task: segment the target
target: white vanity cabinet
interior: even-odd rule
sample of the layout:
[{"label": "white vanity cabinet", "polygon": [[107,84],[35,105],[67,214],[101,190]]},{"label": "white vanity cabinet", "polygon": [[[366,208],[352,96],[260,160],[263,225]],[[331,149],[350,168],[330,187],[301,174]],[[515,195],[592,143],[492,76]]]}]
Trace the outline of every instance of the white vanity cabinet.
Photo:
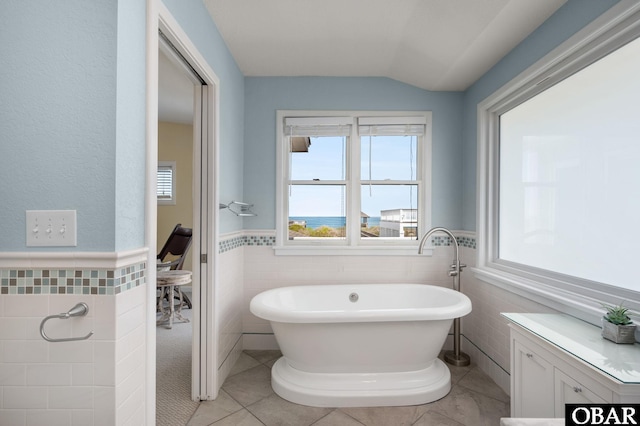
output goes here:
[{"label": "white vanity cabinet", "polygon": [[640,403],[640,344],[630,345],[620,345],[604,340],[600,335],[600,328],[566,315],[542,314],[502,314],[510,320],[511,335],[511,416],[521,418],[541,418],[564,417],[566,403]]},{"label": "white vanity cabinet", "polygon": [[603,389],[591,380],[583,380],[587,385],[575,380],[561,370],[556,369],[555,373],[554,382],[555,387],[554,392],[557,399],[555,406],[555,417],[564,417],[565,414],[564,409],[566,403],[578,404],[599,403],[613,403],[612,391],[608,389]]},{"label": "white vanity cabinet", "polygon": [[554,376],[553,365],[538,352],[534,348],[535,346],[523,341],[523,339],[512,339],[512,346],[511,407],[512,417],[533,418],[538,417],[549,418],[554,417],[554,402],[553,393],[548,390],[553,388]]}]

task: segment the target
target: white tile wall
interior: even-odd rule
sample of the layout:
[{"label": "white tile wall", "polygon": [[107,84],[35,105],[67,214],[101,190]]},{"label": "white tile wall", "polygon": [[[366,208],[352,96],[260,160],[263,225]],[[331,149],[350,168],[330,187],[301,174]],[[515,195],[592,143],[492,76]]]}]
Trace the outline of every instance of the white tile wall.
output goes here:
[{"label": "white tile wall", "polygon": [[[145,285],[114,295],[5,295],[0,300],[0,425],[82,425],[86,425],[144,424],[145,342],[144,327]],[[39,327],[44,316],[66,312],[81,300],[89,305],[88,316],[66,319],[54,318],[46,322],[45,331],[51,337],[66,337],[86,335],[90,331],[95,331],[89,340],[69,342],[47,342],[40,336]]]},{"label": "white tile wall", "polygon": [[449,264],[453,258],[451,248],[441,247],[435,249],[433,256],[419,255],[403,256],[276,256],[272,247],[266,246],[244,246],[244,297],[242,305],[243,313],[242,323],[246,342],[244,347],[250,349],[250,342],[257,341],[253,336],[247,339],[248,335],[272,332],[268,322],[252,315],[249,310],[249,303],[256,294],[269,289],[286,286],[351,283],[426,283],[441,286],[451,287],[451,279],[448,275]]},{"label": "white tile wall", "polygon": [[216,319],[219,331],[217,361],[218,373],[217,379],[219,388],[226,378],[229,372],[239,357],[242,346],[242,319],[243,285],[245,277],[244,258],[244,251],[241,247],[225,251],[219,255],[219,266],[218,285],[216,291]]},{"label": "white tile wall", "polygon": [[[146,286],[140,286],[117,295],[115,308],[116,318],[116,344],[114,348],[115,370],[115,398],[116,424],[121,425],[132,424],[144,424],[144,410],[140,410],[145,407],[146,349],[145,335],[146,303]],[[143,422],[136,423],[142,415]]]},{"label": "white tile wall", "polygon": [[111,426],[116,424],[115,395],[115,391],[113,386],[94,386],[94,395],[95,399],[94,412],[94,426]]},{"label": "white tile wall", "polygon": [[[472,312],[462,319],[462,350],[472,356],[472,360],[498,384],[502,387],[505,392],[509,393],[510,351],[508,321],[499,314],[503,312],[536,312],[543,313],[556,311],[550,308],[477,279],[470,270],[465,270],[461,278],[461,289],[471,299],[473,308]],[[470,267],[476,266],[476,249],[463,248],[461,252],[462,261]]]},{"label": "white tile wall", "polygon": [[45,316],[67,311],[79,301],[85,301],[89,306],[89,314],[85,317],[73,318],[64,320],[53,318],[46,323],[45,330],[50,337],[67,337],[86,334],[93,329],[95,319],[93,310],[98,298],[109,298],[103,296],[41,295],[5,295],[0,302],[0,338],[2,342],[0,356],[0,367],[2,394],[0,402],[0,424],[37,425],[71,425],[74,419],[87,419],[86,411],[92,411],[94,406],[93,384],[94,348],[95,343],[104,343],[105,333],[98,331],[87,341],[50,343],[43,340],[39,333],[39,326]]},{"label": "white tile wall", "polygon": [[[250,300],[257,294],[268,289],[285,286],[322,284],[406,282],[426,283],[449,287],[453,284],[447,273],[453,256],[451,247],[436,247],[433,256],[275,256],[272,246],[245,246],[230,252],[242,251],[244,255],[244,294],[242,304],[242,328],[244,335],[243,341],[245,349],[267,349],[277,345],[271,335],[272,331],[268,322],[253,316],[249,310]],[[472,313],[462,319],[462,350],[470,355],[475,363],[508,393],[510,364],[509,332],[506,320],[501,316],[500,312],[554,312],[550,308],[476,279],[470,269],[465,269],[461,277],[462,291],[470,297],[473,307]],[[476,262],[476,249],[461,247],[461,261],[472,268]],[[464,233],[468,237],[476,238],[472,233]],[[446,347],[451,346],[451,339],[447,339]]]}]

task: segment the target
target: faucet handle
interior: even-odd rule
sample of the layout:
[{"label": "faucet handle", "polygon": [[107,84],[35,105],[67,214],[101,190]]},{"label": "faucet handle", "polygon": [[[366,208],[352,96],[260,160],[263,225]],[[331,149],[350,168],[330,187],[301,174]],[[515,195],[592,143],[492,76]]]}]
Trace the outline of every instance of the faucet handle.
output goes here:
[{"label": "faucet handle", "polygon": [[461,272],[463,268],[467,267],[467,265],[465,264],[460,263],[459,266],[459,271],[455,262],[450,265],[450,269],[449,274],[451,276],[455,276],[459,273],[457,272]]}]

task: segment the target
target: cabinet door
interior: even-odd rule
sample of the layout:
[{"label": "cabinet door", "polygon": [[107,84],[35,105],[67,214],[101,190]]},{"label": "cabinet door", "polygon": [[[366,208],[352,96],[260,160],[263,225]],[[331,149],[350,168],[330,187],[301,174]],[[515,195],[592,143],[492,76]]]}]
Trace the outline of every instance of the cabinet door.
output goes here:
[{"label": "cabinet door", "polygon": [[[569,403],[574,404],[603,403],[611,403],[611,391],[594,389],[595,384],[591,386],[582,384],[562,371],[556,369],[555,374],[555,392],[556,396],[555,417],[565,417],[565,404]],[[599,391],[600,394],[595,393]]]},{"label": "cabinet door", "polygon": [[512,417],[533,418],[549,418],[554,417],[553,366],[545,359],[519,341],[514,341],[514,362],[512,374],[512,396],[513,400]]}]

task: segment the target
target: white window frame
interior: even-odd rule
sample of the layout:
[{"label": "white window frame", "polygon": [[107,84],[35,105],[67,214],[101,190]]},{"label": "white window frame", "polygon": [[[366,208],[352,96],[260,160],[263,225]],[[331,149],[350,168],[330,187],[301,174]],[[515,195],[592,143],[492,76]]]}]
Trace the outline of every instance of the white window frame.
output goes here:
[{"label": "white window frame", "polygon": [[[431,111],[315,111],[279,110],[276,117],[277,159],[276,224],[276,243],[273,247],[277,255],[401,255],[416,254],[419,241],[414,239],[382,238],[361,239],[359,235],[359,226],[350,226],[346,239],[338,241],[317,239],[298,241],[289,241],[288,236],[288,203],[289,149],[284,133],[284,122],[286,117],[347,117],[351,119],[351,133],[349,137],[346,168],[347,193],[352,195],[347,201],[347,218],[358,218],[359,225],[360,211],[361,176],[360,167],[360,147],[358,129],[358,117],[393,117],[424,116],[426,121],[426,128],[418,153],[417,165],[419,172],[417,177],[420,181],[418,197],[418,229],[422,235],[431,225],[431,211],[432,115]],[[432,250],[426,250],[424,254],[430,254]]]},{"label": "white window frame", "polygon": [[170,197],[164,198],[157,197],[157,205],[176,205],[176,161],[158,161],[158,174],[160,173],[160,169],[171,169],[172,180],[171,184],[172,184]]},{"label": "white window frame", "polygon": [[[476,277],[484,281],[594,324],[599,324],[603,313],[602,303],[617,304],[624,300],[627,307],[636,312],[640,312],[640,293],[626,289],[498,260],[499,199],[499,119],[500,115],[610,53],[630,41],[640,36],[640,2],[620,2],[478,105],[478,158],[477,191],[478,209],[477,232],[477,266],[472,269]],[[632,271],[633,265],[619,265]]]}]

